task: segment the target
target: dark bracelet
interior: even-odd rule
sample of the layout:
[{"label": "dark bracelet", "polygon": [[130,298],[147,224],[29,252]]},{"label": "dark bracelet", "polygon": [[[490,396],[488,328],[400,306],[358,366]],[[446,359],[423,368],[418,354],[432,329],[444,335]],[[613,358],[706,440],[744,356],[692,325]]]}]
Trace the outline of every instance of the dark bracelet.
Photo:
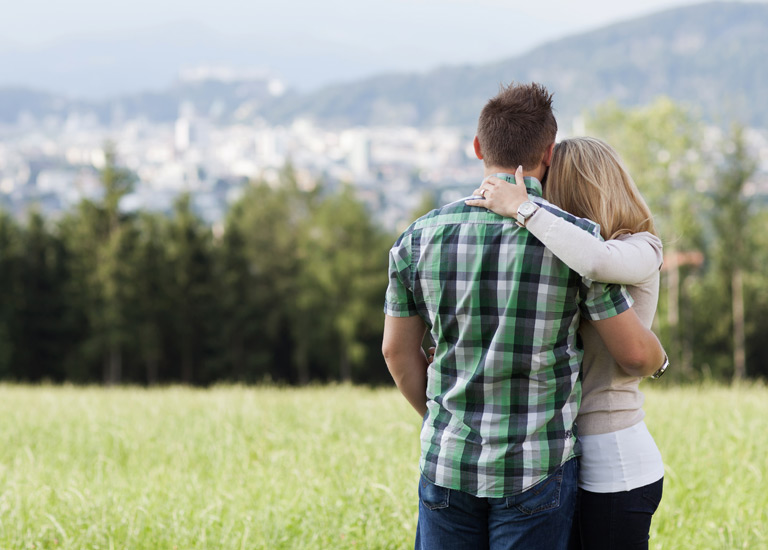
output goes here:
[{"label": "dark bracelet", "polygon": [[662,366],[649,378],[653,379],[657,379],[661,377],[666,371],[669,365],[669,360],[667,355],[665,353],[665,357]]}]

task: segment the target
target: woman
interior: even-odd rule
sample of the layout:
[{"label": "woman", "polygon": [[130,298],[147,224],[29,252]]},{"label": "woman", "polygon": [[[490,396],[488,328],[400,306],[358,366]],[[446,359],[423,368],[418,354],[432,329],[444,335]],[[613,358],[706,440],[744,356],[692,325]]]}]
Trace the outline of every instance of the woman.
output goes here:
[{"label": "woman", "polygon": [[[575,548],[594,549],[647,549],[651,519],[661,499],[664,469],[660,453],[643,420],[643,396],[638,387],[640,379],[626,374],[611,357],[594,328],[583,320],[580,329],[584,347],[583,374],[583,396],[577,423],[583,453],[580,462],[578,527],[581,535],[574,537]],[[590,219],[600,224],[602,241],[543,208],[539,208],[524,226],[567,265],[583,276],[596,281],[625,284],[635,301],[634,308],[646,326],[650,327],[657,307],[662,244],[655,234],[652,215],[617,153],[604,142],[591,138],[577,138],[562,141],[555,148],[543,196],[555,205],[577,216]],[[520,204],[528,200],[521,167],[515,175],[517,186],[495,177],[488,178],[475,193],[485,198],[465,201],[468,205],[485,207],[503,216],[515,217]]]}]

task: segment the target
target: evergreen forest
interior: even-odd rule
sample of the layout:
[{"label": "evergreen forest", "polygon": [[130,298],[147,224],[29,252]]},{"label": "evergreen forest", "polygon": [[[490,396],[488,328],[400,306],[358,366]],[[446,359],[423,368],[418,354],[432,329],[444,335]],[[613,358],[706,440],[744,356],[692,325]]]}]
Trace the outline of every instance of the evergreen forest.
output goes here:
[{"label": "evergreen forest", "polygon": [[[0,380],[149,385],[177,383],[205,386],[220,382],[302,384],[335,381],[375,384],[390,382],[380,351],[389,248],[397,236],[379,227],[351,184],[330,188],[319,182],[310,191],[299,185],[292,167],[285,166],[276,185],[252,180],[216,231],[193,212],[190,195],[179,196],[172,213],[124,212],[117,206],[134,184],[134,175],[121,167],[114,148],[108,146],[101,178],[103,193],[99,200],[85,200],[59,219],[46,219],[33,208],[23,220],[0,212]],[[654,328],[671,356],[670,378],[682,380],[765,378],[768,373],[768,352],[761,340],[768,331],[768,235],[768,208],[752,183],[758,167],[744,127],[734,126],[713,136],[700,119],[679,105],[663,97],[648,106],[628,109],[607,103],[588,114],[585,133],[601,137],[618,149],[652,210],[664,245],[661,298]]]}]

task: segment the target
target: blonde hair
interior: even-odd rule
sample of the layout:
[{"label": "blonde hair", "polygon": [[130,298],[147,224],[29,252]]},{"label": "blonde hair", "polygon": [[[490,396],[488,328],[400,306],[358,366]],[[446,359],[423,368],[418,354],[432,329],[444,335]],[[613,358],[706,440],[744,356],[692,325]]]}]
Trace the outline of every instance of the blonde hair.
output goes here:
[{"label": "blonde hair", "polygon": [[645,231],[656,234],[651,212],[625,167],[618,153],[606,143],[596,138],[580,137],[561,141],[555,147],[544,191],[545,198],[562,209],[579,217],[587,218],[600,224],[602,237],[607,240],[623,234]]}]

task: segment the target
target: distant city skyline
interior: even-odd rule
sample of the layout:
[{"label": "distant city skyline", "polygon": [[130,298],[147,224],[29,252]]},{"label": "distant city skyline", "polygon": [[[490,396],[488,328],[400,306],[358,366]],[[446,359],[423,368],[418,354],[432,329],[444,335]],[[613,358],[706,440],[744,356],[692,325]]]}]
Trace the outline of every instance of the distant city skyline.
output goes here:
[{"label": "distant city skyline", "polygon": [[0,86],[18,85],[76,96],[95,98],[168,87],[180,70],[203,64],[223,65],[268,71],[291,87],[305,90],[332,83],[388,72],[423,71],[443,65],[487,63],[517,55],[546,42],[659,11],[702,2],[695,0],[649,0],[643,3],[624,3],[607,0],[587,0],[577,3],[560,0],[543,0],[529,3],[494,0],[368,0],[360,3],[349,0],[285,0],[279,3],[246,3],[224,0],[214,3],[197,0],[136,0],[130,4],[80,0],[57,3],[47,0],[33,0],[8,6],[0,23]]}]

